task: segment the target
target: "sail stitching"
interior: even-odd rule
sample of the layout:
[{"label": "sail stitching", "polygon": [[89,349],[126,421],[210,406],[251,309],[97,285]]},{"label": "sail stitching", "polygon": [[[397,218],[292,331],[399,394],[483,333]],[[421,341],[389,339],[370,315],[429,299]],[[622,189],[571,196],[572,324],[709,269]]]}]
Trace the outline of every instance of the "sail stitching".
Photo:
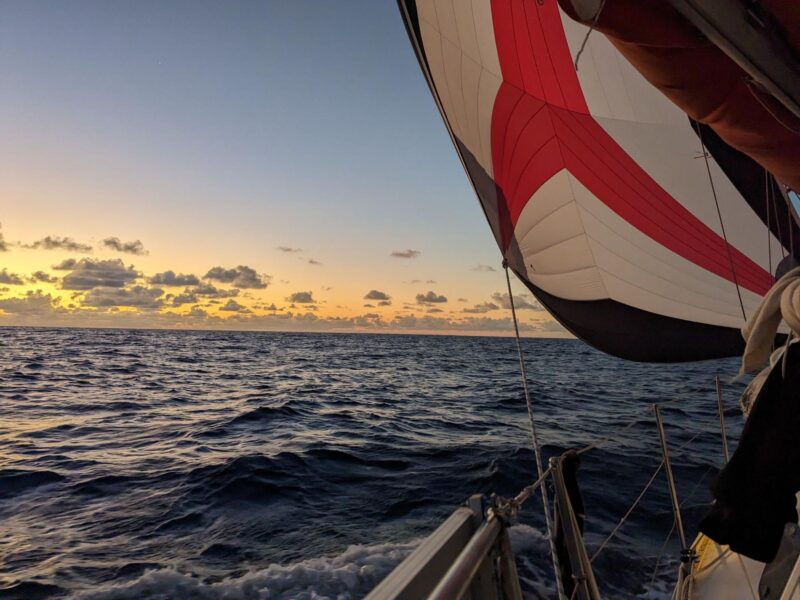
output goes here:
[{"label": "sail stitching", "polygon": [[[628,239],[621,236],[612,229],[604,224],[601,216],[597,214],[588,206],[579,201],[576,201],[580,209],[585,211],[596,221],[614,236],[635,247],[636,251],[657,262],[664,267],[672,271],[679,272],[680,276],[689,279],[698,286],[713,286],[714,289],[713,294],[710,292],[695,292],[715,299],[718,292],[723,289],[721,285],[713,284],[693,273],[687,271],[682,273],[676,265],[666,261],[650,251],[643,245],[632,238]],[[606,245],[602,244],[597,237],[592,235],[587,232],[587,236],[611,253],[619,258],[634,264],[629,257],[614,251]],[[664,273],[658,274],[652,273],[650,274],[674,285],[681,285],[674,281],[664,276]],[[729,281],[721,277],[723,285]],[[695,265],[699,269],[704,268],[696,265]],[[679,255],[682,259],[687,260]],[[703,289],[699,287],[696,289]]]}]

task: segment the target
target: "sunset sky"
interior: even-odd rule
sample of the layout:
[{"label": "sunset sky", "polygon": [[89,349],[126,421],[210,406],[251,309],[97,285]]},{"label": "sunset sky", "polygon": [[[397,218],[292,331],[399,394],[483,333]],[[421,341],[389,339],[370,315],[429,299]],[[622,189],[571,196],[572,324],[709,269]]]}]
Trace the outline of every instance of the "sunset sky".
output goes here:
[{"label": "sunset sky", "polygon": [[[510,322],[499,252],[419,70],[394,2],[125,2],[87,1],[63,3],[11,0],[0,5],[0,234],[0,324],[306,330],[510,333]],[[563,331],[519,284],[514,285],[527,334],[553,335]]]}]

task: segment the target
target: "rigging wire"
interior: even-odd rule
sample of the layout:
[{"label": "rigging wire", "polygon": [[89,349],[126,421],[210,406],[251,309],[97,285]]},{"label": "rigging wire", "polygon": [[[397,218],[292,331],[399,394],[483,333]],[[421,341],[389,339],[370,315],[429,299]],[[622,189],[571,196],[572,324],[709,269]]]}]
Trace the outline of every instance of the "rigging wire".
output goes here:
[{"label": "rigging wire", "polygon": [[774,274],[772,264],[771,242],[772,236],[770,224],[770,204],[769,200],[770,188],[770,180],[768,171],[764,168],[765,180],[765,192],[766,214],[767,237],[769,273],[774,283]]},{"label": "rigging wire", "polygon": [[595,29],[606,3],[606,0],[602,0],[593,18],[592,22],[587,31],[575,58],[574,65],[576,72],[578,71],[578,67],[579,61],[591,34]]},{"label": "rigging wire", "polygon": [[[598,448],[609,441],[616,438],[627,430],[640,423],[641,421],[637,418],[625,425],[621,426],[610,434],[602,438],[595,442],[593,442],[582,448],[575,451],[579,456],[587,452]],[[649,412],[649,408],[647,411],[642,411],[642,413]]]},{"label": "rigging wire", "polygon": [[626,512],[614,528],[610,533],[595,551],[589,561],[590,565],[616,534],[632,513],[652,485],[655,479],[660,472],[664,465],[664,461],[662,460],[640,493]]},{"label": "rigging wire", "polygon": [[[657,576],[662,556],[675,530],[675,522],[674,520],[664,542],[661,547],[657,556],[654,569],[650,581],[650,585],[653,585]],[[697,481],[689,494],[680,504],[682,508],[688,501],[692,499],[702,483],[714,467],[711,465]]]},{"label": "rigging wire", "polygon": [[725,243],[730,266],[732,272],[733,280],[744,320],[747,321],[747,318],[737,277],[730,245],[728,241],[725,229],[717,195],[710,167],[708,156],[708,152],[704,143],[701,126],[700,128],[699,123],[696,129],[701,145],[701,149],[709,180],[723,237]]},{"label": "rigging wire", "polygon": [[781,254],[782,258],[786,258],[786,249],[783,241],[782,230],[779,218],[778,217],[777,206],[775,199],[773,186],[768,171],[767,173],[767,181],[769,202],[772,210],[773,211],[781,249]]},{"label": "rigging wire", "polygon": [[[642,490],[610,533],[595,551],[589,561],[592,564],[600,553],[617,533],[630,516],[654,482],[658,474],[664,466],[664,460],[661,460],[658,466]],[[674,452],[678,452],[686,448],[702,434],[708,432],[705,430],[700,430],[690,439],[675,450]]]},{"label": "rigging wire", "polygon": [[[510,279],[508,264],[505,258],[502,263],[505,272],[514,329],[522,382],[528,414],[531,438],[535,456],[538,479],[542,479],[544,474],[542,463],[541,451],[534,420],[533,407],[527,379],[524,356],[522,347]],[[555,572],[559,598],[565,597],[559,574],[560,573],[553,534],[553,526],[550,513],[547,486],[542,484],[541,491],[543,510],[546,522],[547,536],[549,541],[551,556]]]},{"label": "rigging wire", "polygon": [[790,254],[794,257],[793,237],[792,224],[794,223],[794,219],[792,215],[792,211],[790,203],[786,201],[787,213],[787,219],[790,250]]}]

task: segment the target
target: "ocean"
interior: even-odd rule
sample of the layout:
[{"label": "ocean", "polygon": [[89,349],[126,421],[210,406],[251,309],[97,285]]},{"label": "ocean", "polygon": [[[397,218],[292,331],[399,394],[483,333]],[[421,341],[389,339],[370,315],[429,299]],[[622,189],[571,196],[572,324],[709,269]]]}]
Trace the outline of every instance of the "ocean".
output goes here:
[{"label": "ocean", "polygon": [[[515,342],[510,338],[392,335],[0,328],[0,598],[151,599],[354,599],[363,597],[459,504],[475,493],[515,494],[536,478]],[[711,498],[707,486],[723,462],[713,378],[718,374],[729,382],[739,366],[735,359],[682,365],[642,365],[608,357],[575,340],[524,339],[523,345],[544,455],[549,456],[602,440],[601,446],[583,455],[579,478],[587,513],[585,540],[591,556],[643,488],[661,460],[651,403],[667,402],[664,413],[687,534],[691,537]],[[673,520],[663,472],[619,531],[593,563],[601,589],[608,598],[668,598],[676,576],[679,549],[675,534],[664,544]],[[539,497],[529,499],[511,533],[524,589],[529,597],[553,597],[553,585]],[[742,384],[725,384],[727,424],[732,449],[742,424],[737,398]]]}]

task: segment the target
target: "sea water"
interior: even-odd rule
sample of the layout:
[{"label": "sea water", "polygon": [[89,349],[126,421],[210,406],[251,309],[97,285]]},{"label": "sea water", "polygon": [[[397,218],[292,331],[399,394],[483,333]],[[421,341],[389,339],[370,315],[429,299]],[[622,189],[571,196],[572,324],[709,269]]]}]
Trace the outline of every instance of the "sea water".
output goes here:
[{"label": "sea water", "polygon": [[[508,338],[390,335],[0,328],[0,598],[160,599],[353,599],[363,597],[460,503],[473,493],[514,495],[537,477],[514,340]],[[707,487],[723,461],[713,376],[729,380],[738,367],[735,360],[675,365],[643,365],[608,357],[575,340],[523,340],[539,433],[545,457],[607,438],[598,448],[583,455],[579,477],[587,512],[585,537],[590,556],[612,530],[660,463],[660,448],[649,404],[668,401],[664,413],[684,519],[690,537],[711,498]],[[675,533],[664,545],[673,520],[663,473],[594,563],[596,576],[607,598],[669,598],[679,551]],[[553,597],[553,581],[539,497],[527,502],[511,535],[525,592]],[[732,446],[742,425],[735,399],[741,387],[726,384],[727,424]]]}]

